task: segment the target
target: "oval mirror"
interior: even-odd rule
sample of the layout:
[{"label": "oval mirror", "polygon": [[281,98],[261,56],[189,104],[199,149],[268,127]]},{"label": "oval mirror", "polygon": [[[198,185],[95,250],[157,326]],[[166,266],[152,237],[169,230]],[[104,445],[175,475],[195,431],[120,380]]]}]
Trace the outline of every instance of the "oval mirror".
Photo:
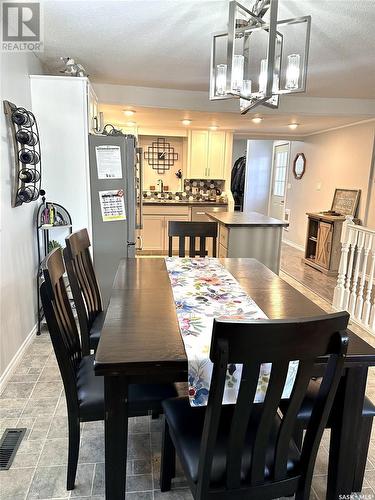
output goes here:
[{"label": "oval mirror", "polygon": [[303,153],[298,153],[295,158],[294,161],[293,168],[293,172],[296,179],[301,179],[305,172],[306,164],[306,159]]}]

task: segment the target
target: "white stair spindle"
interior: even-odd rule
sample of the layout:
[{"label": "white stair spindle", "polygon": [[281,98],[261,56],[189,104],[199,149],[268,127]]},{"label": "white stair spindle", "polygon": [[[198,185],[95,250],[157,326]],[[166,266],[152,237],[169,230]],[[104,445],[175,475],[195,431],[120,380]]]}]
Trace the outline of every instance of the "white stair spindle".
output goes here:
[{"label": "white stair spindle", "polygon": [[346,280],[342,306],[343,309],[348,311],[350,295],[350,290],[352,275],[354,260],[356,245],[358,236],[358,232],[354,230],[351,226],[348,231],[349,247],[349,251],[350,255],[349,258],[349,262],[346,274]]},{"label": "white stair spindle", "polygon": [[334,307],[338,309],[343,309],[345,286],[345,279],[347,271],[349,250],[350,246],[349,231],[349,226],[352,222],[352,218],[347,217],[343,224],[342,228],[341,239],[341,255],[338,273],[338,277],[336,286],[334,290],[333,303]]},{"label": "white stair spindle", "polygon": [[357,300],[357,290],[359,274],[362,255],[363,246],[364,246],[365,233],[360,232],[358,236],[357,245],[355,255],[356,258],[354,274],[351,289],[349,304],[348,312],[355,317],[356,306]]},{"label": "white stair spindle", "polygon": [[375,307],[374,298],[372,302],[371,301],[372,290],[375,283],[375,237],[373,233],[372,238],[371,261],[368,281],[367,286],[366,299],[364,303],[363,312],[363,316],[362,320],[365,325],[370,324],[371,313],[372,311],[372,321],[375,317]]},{"label": "white stair spindle", "polygon": [[369,254],[372,247],[373,235],[369,233],[363,233],[365,238],[362,263],[362,268],[360,272],[360,284],[357,295],[357,301],[355,311],[355,315],[358,319],[362,319],[363,306],[365,297],[364,298],[365,293],[366,275],[368,259]]}]

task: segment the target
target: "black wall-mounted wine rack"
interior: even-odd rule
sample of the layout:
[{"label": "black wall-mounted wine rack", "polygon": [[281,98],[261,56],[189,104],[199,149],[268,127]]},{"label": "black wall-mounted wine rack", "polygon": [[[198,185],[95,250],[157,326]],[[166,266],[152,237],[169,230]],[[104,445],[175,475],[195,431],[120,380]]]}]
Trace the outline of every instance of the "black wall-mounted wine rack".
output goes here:
[{"label": "black wall-mounted wine rack", "polygon": [[13,143],[14,155],[14,166],[12,178],[12,206],[15,207],[37,200],[41,192],[41,155],[38,126],[35,117],[33,113],[8,101],[4,101],[4,111],[7,119],[7,123],[11,133]]}]

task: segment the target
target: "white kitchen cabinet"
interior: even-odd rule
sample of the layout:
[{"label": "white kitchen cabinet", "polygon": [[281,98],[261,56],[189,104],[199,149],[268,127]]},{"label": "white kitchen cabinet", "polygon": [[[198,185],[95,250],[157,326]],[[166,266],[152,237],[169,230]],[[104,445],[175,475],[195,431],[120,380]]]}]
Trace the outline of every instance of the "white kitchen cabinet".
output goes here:
[{"label": "white kitchen cabinet", "polygon": [[101,127],[99,111],[99,106],[98,99],[92,87],[88,81],[87,83],[87,89],[88,111],[88,129],[89,133],[98,133]]},{"label": "white kitchen cabinet", "polygon": [[207,172],[208,178],[213,179],[225,179],[225,161],[226,139],[226,132],[220,131],[210,131],[208,138],[208,151],[207,168]]},{"label": "white kitchen cabinet", "polygon": [[[177,207],[169,206],[144,206],[143,224],[143,228],[141,232],[142,240],[142,249],[141,253],[147,254],[148,252],[164,254],[168,254],[168,221],[190,221],[190,211],[188,206],[181,206]],[[173,249],[178,250],[178,240],[173,241]]]},{"label": "white kitchen cabinet", "polygon": [[159,215],[143,215],[143,220],[142,241],[143,239],[142,249],[145,251],[163,251],[164,247],[164,217]]},{"label": "white kitchen cabinet", "polygon": [[226,148],[229,147],[229,142],[232,136],[224,131],[193,130],[189,132],[188,141],[188,161],[187,178],[200,179],[225,179],[226,155]]},{"label": "white kitchen cabinet", "polygon": [[189,142],[188,149],[189,147],[188,160],[188,178],[199,179],[208,178],[207,168],[208,164],[208,152],[209,136],[208,131],[204,130],[192,130],[189,135]]}]

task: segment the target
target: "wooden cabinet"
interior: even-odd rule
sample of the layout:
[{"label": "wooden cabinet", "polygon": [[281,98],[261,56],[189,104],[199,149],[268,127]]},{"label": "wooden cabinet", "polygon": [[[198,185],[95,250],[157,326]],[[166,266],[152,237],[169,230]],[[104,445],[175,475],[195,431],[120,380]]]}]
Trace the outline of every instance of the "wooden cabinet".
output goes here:
[{"label": "wooden cabinet", "polygon": [[143,251],[162,251],[164,247],[164,217],[157,215],[143,215],[142,246]]},{"label": "wooden cabinet", "polygon": [[[190,221],[190,211],[188,206],[179,207],[167,206],[144,206],[143,223],[143,228],[140,235],[142,238],[142,250],[138,253],[151,254],[149,253],[168,254],[168,222],[172,220],[183,221]],[[178,249],[177,242],[174,242],[173,248],[177,250]]]},{"label": "wooden cabinet", "polygon": [[329,275],[333,275],[337,274],[341,253],[341,247],[340,240],[343,222],[346,218],[337,216],[332,216],[316,213],[308,213],[308,224],[305,248],[305,263]]},{"label": "wooden cabinet", "polygon": [[328,269],[329,269],[331,251],[333,228],[333,224],[323,222],[319,222],[319,226],[317,240],[316,263]]},{"label": "wooden cabinet", "polygon": [[230,146],[229,142],[231,141],[232,135],[224,131],[193,130],[189,132],[188,141],[188,157],[187,178],[200,179],[225,179],[227,150]]}]

